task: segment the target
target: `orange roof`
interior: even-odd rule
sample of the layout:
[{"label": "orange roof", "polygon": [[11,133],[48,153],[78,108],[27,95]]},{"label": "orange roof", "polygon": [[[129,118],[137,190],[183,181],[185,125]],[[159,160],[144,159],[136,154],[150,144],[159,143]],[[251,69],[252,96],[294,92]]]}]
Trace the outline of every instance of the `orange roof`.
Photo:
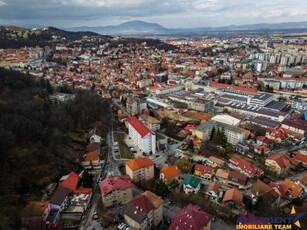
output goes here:
[{"label": "orange roof", "polygon": [[272,160],[276,162],[281,168],[285,168],[290,164],[290,160],[289,160],[288,156],[284,155],[274,154],[272,155],[271,155],[266,159],[271,160]]},{"label": "orange roof", "polygon": [[78,183],[79,179],[79,175],[74,172],[71,172],[66,179],[62,182],[59,184],[63,187],[69,189],[74,192],[77,188]]},{"label": "orange roof", "polygon": [[160,173],[163,173],[165,178],[167,178],[167,180],[169,180],[173,179],[181,174],[181,172],[179,168],[175,165],[173,166],[169,166],[165,165],[161,168]]},{"label": "orange roof", "polygon": [[145,195],[150,202],[157,208],[165,202],[158,196],[156,194],[151,192],[151,191],[148,190],[144,192],[143,195]]},{"label": "orange roof", "polygon": [[147,157],[144,157],[140,158],[132,159],[125,162],[126,166],[127,166],[133,171],[137,170],[141,168],[143,168],[150,167],[154,165],[153,161],[149,158]]},{"label": "orange roof", "polygon": [[240,191],[235,188],[231,188],[233,189],[228,189],[225,193],[223,200],[223,202],[232,201],[237,205],[240,206],[244,205],[243,204],[243,195]]},{"label": "orange roof", "polygon": [[85,157],[84,161],[95,161],[99,160],[99,154],[96,152],[88,152],[86,155],[86,159]]},{"label": "orange roof", "polygon": [[301,195],[302,193],[303,195],[303,188],[299,185],[298,185],[295,183],[287,179],[285,179],[283,183],[282,183],[290,193],[292,195],[296,197]]},{"label": "orange roof", "polygon": [[296,153],[295,159],[302,162],[307,163],[307,155],[306,155],[299,153],[297,155]]}]

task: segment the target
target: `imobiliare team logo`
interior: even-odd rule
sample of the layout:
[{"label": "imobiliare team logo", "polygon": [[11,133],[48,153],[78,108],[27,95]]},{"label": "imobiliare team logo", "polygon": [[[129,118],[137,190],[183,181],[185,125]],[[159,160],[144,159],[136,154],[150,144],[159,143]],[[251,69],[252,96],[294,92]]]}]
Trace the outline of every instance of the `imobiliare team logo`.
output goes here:
[{"label": "imobiliare team logo", "polygon": [[238,217],[236,227],[237,230],[292,230],[294,225],[300,228],[301,228],[301,224],[299,220],[305,213],[306,212],[300,213],[296,213],[295,209],[293,206],[292,209],[289,215],[285,217]]}]

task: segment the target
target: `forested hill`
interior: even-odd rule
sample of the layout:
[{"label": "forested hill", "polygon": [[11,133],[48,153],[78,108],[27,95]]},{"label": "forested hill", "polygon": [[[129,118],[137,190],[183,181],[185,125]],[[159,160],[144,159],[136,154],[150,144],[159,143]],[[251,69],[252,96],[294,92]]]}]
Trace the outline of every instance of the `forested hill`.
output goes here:
[{"label": "forested hill", "polygon": [[75,100],[61,105],[54,105],[47,99],[51,89],[49,83],[41,79],[36,80],[32,77],[16,72],[0,69],[0,157],[1,161],[0,174],[0,202],[1,206],[0,213],[0,229],[15,229],[18,224],[18,215],[25,202],[30,196],[41,195],[39,191],[49,183],[54,182],[69,171],[78,169],[79,165],[78,161],[84,153],[85,149],[85,142],[81,143],[84,137],[84,130],[89,130],[96,121],[101,121],[99,127],[104,135],[109,130],[107,126],[110,114],[108,101],[91,92],[77,92]]}]

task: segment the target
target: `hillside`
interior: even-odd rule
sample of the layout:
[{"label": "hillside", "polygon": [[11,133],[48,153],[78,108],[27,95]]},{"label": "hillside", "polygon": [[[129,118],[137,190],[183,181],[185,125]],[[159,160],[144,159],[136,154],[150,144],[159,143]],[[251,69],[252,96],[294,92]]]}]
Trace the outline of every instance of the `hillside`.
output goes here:
[{"label": "hillside", "polygon": [[27,200],[40,200],[42,195],[41,190],[51,182],[56,182],[59,178],[72,170],[79,171],[79,163],[85,150],[84,130],[90,130],[97,121],[101,124],[99,127],[102,133],[107,134],[108,128],[109,112],[109,101],[103,100],[98,96],[91,92],[77,92],[75,100],[71,102],[60,105],[51,104],[48,98],[48,91],[50,88],[48,82],[18,73],[0,69],[0,167],[0,202],[1,206],[0,213],[0,229],[17,229],[19,219],[18,215]]},{"label": "hillside", "polygon": [[47,46],[52,46],[58,43],[67,42],[72,42],[76,40],[81,40],[84,36],[91,37],[99,37],[102,43],[108,41],[112,37],[98,34],[97,33],[84,31],[80,32],[73,32],[67,31],[52,27],[49,27],[41,29],[29,29],[17,27],[0,27],[0,48],[20,48],[25,46],[32,47],[38,46],[42,47]]}]

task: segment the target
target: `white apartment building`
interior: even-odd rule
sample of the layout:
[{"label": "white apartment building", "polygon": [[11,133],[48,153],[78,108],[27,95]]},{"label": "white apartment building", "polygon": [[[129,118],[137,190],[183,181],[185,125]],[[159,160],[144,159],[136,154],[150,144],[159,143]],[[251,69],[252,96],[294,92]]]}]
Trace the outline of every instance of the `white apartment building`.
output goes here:
[{"label": "white apartment building", "polygon": [[156,138],[155,134],[148,129],[143,123],[136,118],[135,117],[131,117],[128,121],[129,136],[137,147],[143,152],[148,155],[152,153],[153,154],[155,154],[156,150]]}]

